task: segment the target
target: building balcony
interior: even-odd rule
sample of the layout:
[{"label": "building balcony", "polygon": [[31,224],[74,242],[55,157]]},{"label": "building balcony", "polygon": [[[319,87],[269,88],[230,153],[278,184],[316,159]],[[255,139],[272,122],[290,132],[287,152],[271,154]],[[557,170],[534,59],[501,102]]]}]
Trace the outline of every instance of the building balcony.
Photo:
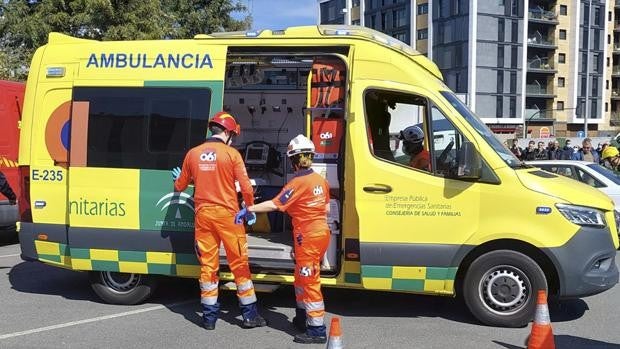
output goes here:
[{"label": "building balcony", "polygon": [[526,87],[526,97],[545,98],[555,98],[552,88],[549,88],[544,85],[538,83],[535,83],[531,84],[527,84]]},{"label": "building balcony", "polygon": [[610,125],[615,126],[619,126],[620,124],[620,111],[612,111],[610,114]]},{"label": "building balcony", "polygon": [[614,100],[620,100],[620,88],[613,88],[611,91],[611,99]]},{"label": "building balcony", "polygon": [[538,109],[528,109],[526,106],[525,113],[525,118],[529,124],[529,122],[543,121],[542,122],[548,121],[552,121],[553,120],[553,116],[551,111],[547,111]]},{"label": "building balcony", "polygon": [[549,58],[544,58],[536,57],[534,58],[528,58],[527,65],[527,71],[529,72],[546,73],[553,74],[557,72],[554,67],[552,63],[549,62]]},{"label": "building balcony", "polygon": [[616,54],[620,54],[620,43],[614,43],[613,48],[613,53]]},{"label": "building balcony", "polygon": [[620,21],[616,20],[615,22],[614,20],[614,30],[615,32],[619,32],[620,30]]},{"label": "building balcony", "polygon": [[612,76],[616,77],[620,77],[620,65],[618,66],[613,66],[612,69]]},{"label": "building balcony", "polygon": [[550,38],[543,37],[540,33],[536,33],[528,37],[527,41],[528,47],[542,48],[549,49],[557,49],[557,47],[554,43],[552,39]]},{"label": "building balcony", "polygon": [[528,10],[529,18],[530,22],[542,23],[546,24],[555,25],[559,24],[556,12],[548,11],[540,7],[535,8],[531,8]]}]

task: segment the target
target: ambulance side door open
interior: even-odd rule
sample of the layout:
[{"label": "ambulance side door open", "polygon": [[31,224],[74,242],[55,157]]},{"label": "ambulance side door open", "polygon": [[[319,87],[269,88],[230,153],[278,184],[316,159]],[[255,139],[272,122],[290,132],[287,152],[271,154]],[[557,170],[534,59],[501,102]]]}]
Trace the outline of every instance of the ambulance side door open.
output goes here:
[{"label": "ambulance side door open", "polygon": [[[457,266],[453,262],[461,246],[478,227],[480,194],[475,180],[457,178],[459,153],[471,148],[472,144],[445,114],[441,107],[433,102],[433,93],[424,89],[386,81],[365,81],[354,83],[353,96],[364,96],[356,102],[363,104],[364,115],[356,115],[350,131],[353,137],[367,143],[352,147],[356,184],[354,193],[359,226],[361,277],[364,288],[423,292],[452,293]],[[418,126],[425,132],[424,149],[429,152],[430,166],[422,169],[410,168],[410,150],[399,137],[401,131],[410,126]]]}]

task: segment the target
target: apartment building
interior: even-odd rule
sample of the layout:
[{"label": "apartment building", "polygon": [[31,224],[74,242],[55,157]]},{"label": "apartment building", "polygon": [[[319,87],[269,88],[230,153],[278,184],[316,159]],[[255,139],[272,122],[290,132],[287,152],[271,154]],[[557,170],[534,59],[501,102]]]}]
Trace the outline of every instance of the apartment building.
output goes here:
[{"label": "apartment building", "polygon": [[408,44],[435,61],[442,71],[447,85],[464,99],[473,111],[496,132],[523,136],[526,129],[528,136],[536,138],[542,136],[573,137],[582,136],[587,125],[588,136],[615,135],[620,125],[620,6],[601,0],[319,0],[319,23],[359,24],[384,32]]}]

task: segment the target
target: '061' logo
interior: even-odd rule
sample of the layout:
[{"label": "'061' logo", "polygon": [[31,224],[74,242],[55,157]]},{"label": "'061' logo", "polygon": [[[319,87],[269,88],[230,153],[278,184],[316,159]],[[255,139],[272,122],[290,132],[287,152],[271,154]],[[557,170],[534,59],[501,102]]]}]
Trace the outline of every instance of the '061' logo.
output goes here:
[{"label": "'061' logo", "polygon": [[333,138],[333,134],[330,132],[324,132],[319,135],[320,139],[325,140],[331,139]]},{"label": "'061' logo", "polygon": [[215,162],[216,160],[216,153],[211,151],[212,152],[205,152],[200,155],[200,160],[206,162]]},{"label": "'061' logo", "polygon": [[313,188],[313,193],[315,196],[322,195],[324,192],[322,186],[318,185]]}]

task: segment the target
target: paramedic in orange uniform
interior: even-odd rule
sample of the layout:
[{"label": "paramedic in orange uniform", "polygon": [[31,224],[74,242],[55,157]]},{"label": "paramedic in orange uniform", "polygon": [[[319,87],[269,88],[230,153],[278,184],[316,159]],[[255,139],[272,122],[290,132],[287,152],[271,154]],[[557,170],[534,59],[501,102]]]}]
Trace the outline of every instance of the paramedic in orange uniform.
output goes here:
[{"label": "paramedic in orange uniform", "polygon": [[294,341],[300,343],[326,343],[326,327],[324,323],[324,304],[321,291],[320,276],[320,269],[321,261],[328,247],[330,239],[330,232],[327,222],[327,215],[329,211],[329,186],[326,180],[311,169],[315,148],[313,143],[303,135],[298,135],[289,143],[287,155],[291,160],[295,172],[295,176],[274,199],[255,205],[251,205],[237,213],[237,222],[241,223],[241,218],[248,214],[258,212],[285,211],[292,217],[295,267],[295,279],[294,284],[297,306],[293,324],[304,333],[295,336]]},{"label": "paramedic in orange uniform", "polygon": [[410,160],[409,165],[414,168],[423,170],[430,171],[430,156],[428,151],[423,147],[424,133],[420,127],[414,125],[406,128],[400,132],[399,139],[403,141],[403,152],[411,157]]},{"label": "paramedic in orange uniform", "polygon": [[[234,217],[239,208],[235,183],[237,179],[245,204],[253,205],[253,190],[240,154],[236,149],[230,146],[234,137],[240,133],[240,127],[232,116],[225,112],[219,112],[210,120],[208,125],[212,135],[202,144],[189,150],[185,157],[182,168],[173,169],[174,191],[184,191],[190,183],[194,183],[195,221],[195,247],[197,256],[201,266],[199,279],[203,312],[204,327],[209,330],[213,330],[219,313],[218,292],[219,253],[220,241],[224,245],[229,266],[234,276],[237,289],[237,294],[243,318],[243,328],[249,328],[266,326],[266,321],[258,314],[256,297],[248,262],[247,242],[244,227],[234,223]],[[247,218],[250,222],[255,216],[248,215]]]}]

